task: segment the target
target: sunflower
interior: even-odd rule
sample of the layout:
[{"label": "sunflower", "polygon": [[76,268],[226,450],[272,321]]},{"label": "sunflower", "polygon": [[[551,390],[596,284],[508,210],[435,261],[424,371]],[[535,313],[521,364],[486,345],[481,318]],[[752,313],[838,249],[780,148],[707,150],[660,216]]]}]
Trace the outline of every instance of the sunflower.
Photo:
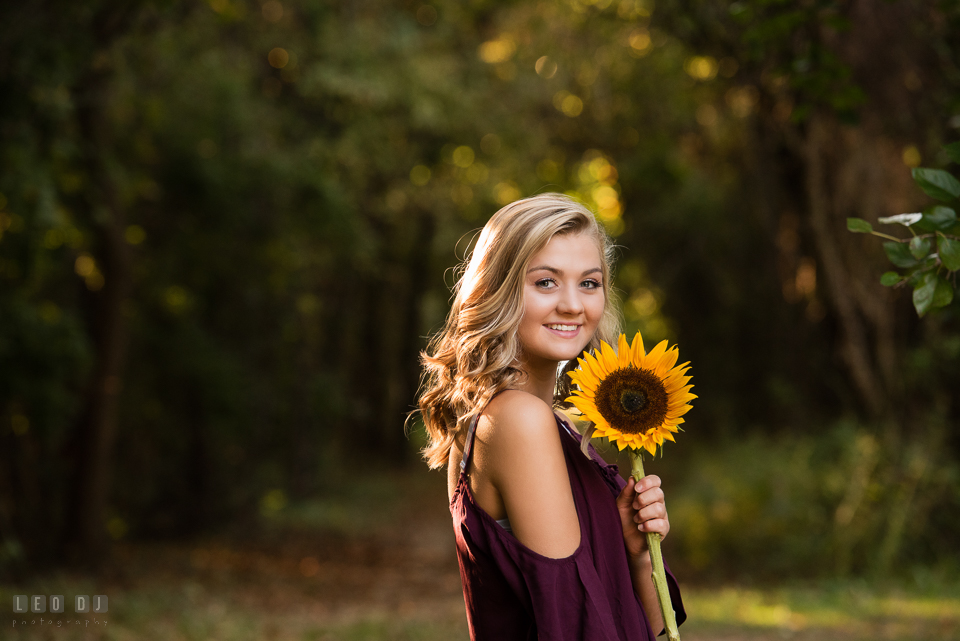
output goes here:
[{"label": "sunflower", "polygon": [[644,350],[642,338],[639,331],[629,346],[625,334],[620,335],[616,352],[609,344],[601,341],[601,348],[592,355],[588,353],[579,361],[579,368],[568,374],[578,388],[567,400],[573,404],[587,420],[593,421],[597,427],[594,436],[608,438],[622,450],[626,447],[636,450],[643,448],[653,455],[665,440],[674,441],[674,433],[680,431],[679,425],[684,422],[683,415],[692,408],[688,403],[697,397],[689,392],[693,386],[687,384],[691,377],[685,375],[689,368],[687,362],[675,367],[678,357],[677,346],[668,349],[666,340],[662,341],[647,354]]}]

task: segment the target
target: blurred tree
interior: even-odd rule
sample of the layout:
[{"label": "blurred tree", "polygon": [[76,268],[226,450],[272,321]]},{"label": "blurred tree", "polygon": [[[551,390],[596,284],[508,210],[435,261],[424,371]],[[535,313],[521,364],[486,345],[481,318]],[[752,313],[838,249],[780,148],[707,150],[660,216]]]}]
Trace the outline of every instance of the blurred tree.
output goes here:
[{"label": "blurred tree", "polygon": [[[688,66],[728,66],[734,84],[723,97],[732,110],[756,111],[745,151],[751,160],[748,177],[758,209],[764,212],[770,237],[779,239],[781,263],[785,263],[784,295],[802,297],[804,289],[815,285],[825,290],[831,321],[836,321],[840,356],[863,406],[875,417],[898,411],[917,388],[902,376],[904,352],[899,346],[917,342],[916,325],[879,285],[874,275],[883,258],[876,248],[843,233],[848,215],[871,220],[918,209],[918,194],[912,188],[908,167],[918,165],[923,152],[933,155],[943,135],[944,115],[957,110],[960,78],[954,26],[959,18],[956,3],[872,2],[839,3],[827,0],[804,4],[760,2],[719,3],[708,1],[667,3],[657,13],[657,23],[707,58],[691,58]],[[816,253],[816,262],[809,267],[798,248],[807,242]],[[816,267],[823,273],[822,286],[814,280]],[[812,316],[823,314],[807,307]]]},{"label": "blurred tree", "polygon": [[[445,316],[451,264],[465,253],[473,231],[502,204],[543,190],[565,191],[585,200],[625,248],[617,276],[628,326],[650,339],[678,338],[697,367],[701,428],[709,434],[757,423],[813,425],[847,407],[845,378],[829,372],[834,349],[823,339],[841,327],[847,364],[868,408],[892,386],[871,368],[889,357],[893,329],[867,285],[871,266],[847,259],[813,224],[841,222],[851,205],[881,211],[880,187],[895,197],[902,139],[923,148],[942,132],[920,128],[926,114],[952,100],[952,85],[920,64],[952,65],[949,31],[897,2],[864,23],[886,28],[904,12],[934,34],[931,46],[914,34],[896,65],[915,65],[925,91],[912,102],[859,78],[859,67],[879,75],[879,62],[844,58],[879,49],[878,36],[867,29],[847,48],[820,20],[830,7],[793,12],[784,4],[740,3],[756,20],[708,2],[659,6],[633,0],[558,0],[510,3],[245,1],[115,2],[92,1],[0,7],[0,462],[0,567],[72,556],[94,560],[112,537],[186,534],[240,520],[323,489],[323,477],[365,456],[400,464],[413,454],[400,429],[419,379],[418,352]],[[859,171],[878,186],[860,201]]]}]

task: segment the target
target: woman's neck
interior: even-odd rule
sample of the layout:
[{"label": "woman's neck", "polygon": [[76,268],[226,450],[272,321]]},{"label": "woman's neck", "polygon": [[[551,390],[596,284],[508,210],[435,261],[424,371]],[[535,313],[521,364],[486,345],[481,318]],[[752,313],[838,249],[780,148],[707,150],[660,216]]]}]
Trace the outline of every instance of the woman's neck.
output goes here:
[{"label": "woman's neck", "polygon": [[529,364],[525,364],[521,367],[526,374],[520,389],[541,399],[549,406],[553,406],[556,384],[556,375],[558,363],[553,362],[539,364],[533,367]]}]

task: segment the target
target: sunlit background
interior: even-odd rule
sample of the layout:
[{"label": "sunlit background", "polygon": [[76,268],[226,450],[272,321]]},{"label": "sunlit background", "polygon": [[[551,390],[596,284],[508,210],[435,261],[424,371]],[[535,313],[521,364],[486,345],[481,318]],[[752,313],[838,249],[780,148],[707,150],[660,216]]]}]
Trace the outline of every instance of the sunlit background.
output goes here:
[{"label": "sunlit background", "polygon": [[457,270],[478,230],[501,205],[546,190],[566,193],[589,205],[619,246],[615,280],[627,333],[678,343],[699,395],[683,431],[646,470],[663,476],[672,525],[664,553],[681,581],[690,620],[680,629],[685,639],[954,639],[960,636],[960,327],[957,302],[918,319],[908,289],[881,287],[879,276],[890,268],[878,239],[848,233],[845,220],[919,211],[933,202],[910,179],[913,166],[955,169],[940,147],[960,137],[960,7],[954,1],[584,0],[364,0],[321,2],[302,0],[66,0],[3,4],[0,22],[0,604],[17,594],[108,594],[109,626],[91,630],[1,625],[3,639],[467,639],[443,474],[429,472],[419,457],[423,427],[403,428],[419,386],[418,353],[443,322]]}]

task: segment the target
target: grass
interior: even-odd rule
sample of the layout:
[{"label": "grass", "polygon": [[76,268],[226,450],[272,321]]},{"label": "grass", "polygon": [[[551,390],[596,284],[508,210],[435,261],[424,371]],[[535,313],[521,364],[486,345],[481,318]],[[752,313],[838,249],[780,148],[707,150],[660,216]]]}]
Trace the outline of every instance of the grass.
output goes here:
[{"label": "grass", "polygon": [[[88,577],[62,573],[36,578],[20,585],[0,585],[0,600],[7,615],[0,620],[0,640],[27,640],[286,641],[454,641],[468,639],[460,582],[442,475],[411,473],[354,475],[348,486],[329,485],[323,497],[310,501],[268,504],[258,531],[175,543],[119,543],[112,561],[100,576]],[[680,628],[684,641],[758,640],[877,641],[908,639],[943,641],[960,639],[960,579],[945,573],[920,572],[881,584],[854,579],[801,582],[788,579],[779,584],[746,584],[747,579],[719,585],[697,585],[690,576],[680,576],[689,620]],[[104,615],[13,615],[11,605],[15,594],[65,595],[70,613],[74,594],[108,595],[110,611]]]},{"label": "grass", "polygon": [[[373,590],[364,598],[341,603],[337,608],[324,603],[322,594],[311,596],[307,585],[299,595],[290,595],[282,586],[252,585],[242,581],[227,589],[216,589],[188,577],[169,583],[156,576],[156,583],[125,590],[112,589],[110,612],[96,618],[107,623],[104,628],[89,615],[31,615],[20,619],[28,624],[11,627],[11,616],[5,617],[0,638],[16,641],[31,639],[74,639],[193,641],[209,640],[242,641],[265,639],[297,641],[445,641],[468,638],[461,597],[453,591],[442,598],[430,594],[420,601],[415,591],[390,604]],[[767,589],[731,585],[716,587],[687,587],[683,595],[690,618],[680,629],[686,641],[810,639],[856,641],[904,639],[944,641],[960,638],[960,584],[946,588],[939,594],[870,585],[860,581],[835,581]],[[0,598],[9,604],[14,593],[41,594],[89,594],[107,586],[95,586],[86,580],[63,575],[19,587],[2,586]],[[39,625],[40,618],[56,623]]]},{"label": "grass", "polygon": [[687,639],[773,639],[778,638],[869,641],[891,639],[944,640],[960,638],[960,585],[944,587],[942,594],[934,595],[916,590],[886,586],[878,587],[859,581],[825,581],[798,586],[783,586],[765,589],[728,586],[716,588],[686,590],[685,603],[693,616],[684,631]]}]

